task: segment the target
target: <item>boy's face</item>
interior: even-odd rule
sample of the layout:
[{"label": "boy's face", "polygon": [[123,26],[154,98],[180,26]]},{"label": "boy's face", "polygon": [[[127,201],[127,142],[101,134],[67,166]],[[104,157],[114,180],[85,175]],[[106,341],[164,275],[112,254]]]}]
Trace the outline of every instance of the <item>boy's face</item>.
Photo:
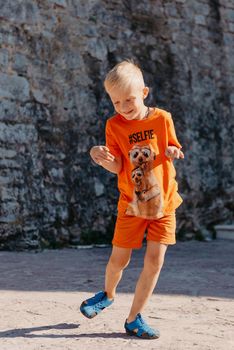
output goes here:
[{"label": "boy's face", "polygon": [[146,108],[144,104],[144,100],[147,96],[149,92],[149,87],[142,87],[136,86],[134,87],[130,87],[126,90],[122,90],[119,88],[114,87],[108,91],[108,93],[111,99],[115,109],[117,113],[121,114],[125,119],[130,120],[139,120],[145,118]]}]

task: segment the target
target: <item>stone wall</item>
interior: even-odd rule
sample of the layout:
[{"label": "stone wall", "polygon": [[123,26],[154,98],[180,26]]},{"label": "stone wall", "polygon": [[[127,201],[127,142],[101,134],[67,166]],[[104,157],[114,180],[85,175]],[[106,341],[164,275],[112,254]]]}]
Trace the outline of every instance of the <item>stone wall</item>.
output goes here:
[{"label": "stone wall", "polygon": [[56,0],[18,0],[10,1],[0,0],[0,208],[0,249],[19,249],[58,246],[92,241],[103,242],[110,240],[115,219],[118,194],[116,187],[116,177],[91,163],[88,151],[92,145],[104,143],[104,133],[105,121],[113,111],[110,102],[103,89],[103,79],[107,71],[117,62],[125,58],[134,58],[141,66],[145,73],[145,80],[151,91],[148,103],[171,111],[186,157],[184,161],[176,161],[177,177],[184,203],[178,211],[178,236],[188,233],[192,236],[211,230],[214,224],[233,221],[234,207],[233,201],[234,189],[233,115],[234,107],[234,3],[230,0],[180,0],[172,1],[150,0]]}]

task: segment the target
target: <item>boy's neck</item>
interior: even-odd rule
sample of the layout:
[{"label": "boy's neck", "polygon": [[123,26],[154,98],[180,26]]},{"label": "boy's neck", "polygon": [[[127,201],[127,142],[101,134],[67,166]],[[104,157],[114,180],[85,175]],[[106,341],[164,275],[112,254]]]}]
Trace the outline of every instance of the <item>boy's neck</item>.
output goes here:
[{"label": "boy's neck", "polygon": [[150,107],[147,107],[144,117],[141,119],[147,119],[150,113]]},{"label": "boy's neck", "polygon": [[146,107],[146,109],[143,116],[136,120],[143,120],[148,118],[154,110],[154,108]]}]

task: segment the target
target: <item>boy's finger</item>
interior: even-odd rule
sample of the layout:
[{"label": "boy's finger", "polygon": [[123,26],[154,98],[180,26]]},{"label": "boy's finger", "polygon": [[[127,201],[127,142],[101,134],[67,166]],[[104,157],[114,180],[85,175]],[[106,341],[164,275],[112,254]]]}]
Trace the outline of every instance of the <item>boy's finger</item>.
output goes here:
[{"label": "boy's finger", "polygon": [[176,159],[174,158],[178,159],[179,157],[179,150],[175,148],[173,149],[172,149],[170,153],[171,153],[171,155],[172,159]]},{"label": "boy's finger", "polygon": [[113,161],[115,159],[112,155],[110,156],[109,156],[105,154],[100,153],[96,158],[97,161]]},{"label": "boy's finger", "polygon": [[107,155],[109,159],[114,160],[115,158],[112,154],[108,152]]},{"label": "boy's finger", "polygon": [[106,146],[101,146],[101,150],[105,152],[105,153],[109,152],[109,148]]},{"label": "boy's finger", "polygon": [[180,149],[180,158],[184,159],[184,154]]},{"label": "boy's finger", "polygon": [[104,152],[105,156],[107,156],[111,158],[111,160],[114,160],[115,158],[110,152],[108,147],[104,146],[101,146],[101,151]]}]

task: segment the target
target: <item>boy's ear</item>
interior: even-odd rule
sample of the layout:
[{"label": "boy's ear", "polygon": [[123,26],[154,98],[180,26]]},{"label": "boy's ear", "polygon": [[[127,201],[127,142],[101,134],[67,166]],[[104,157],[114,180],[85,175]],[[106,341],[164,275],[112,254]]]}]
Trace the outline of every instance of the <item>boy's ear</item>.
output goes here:
[{"label": "boy's ear", "polygon": [[144,99],[148,96],[149,92],[149,87],[145,86],[147,87],[144,87],[143,92],[143,99]]}]

